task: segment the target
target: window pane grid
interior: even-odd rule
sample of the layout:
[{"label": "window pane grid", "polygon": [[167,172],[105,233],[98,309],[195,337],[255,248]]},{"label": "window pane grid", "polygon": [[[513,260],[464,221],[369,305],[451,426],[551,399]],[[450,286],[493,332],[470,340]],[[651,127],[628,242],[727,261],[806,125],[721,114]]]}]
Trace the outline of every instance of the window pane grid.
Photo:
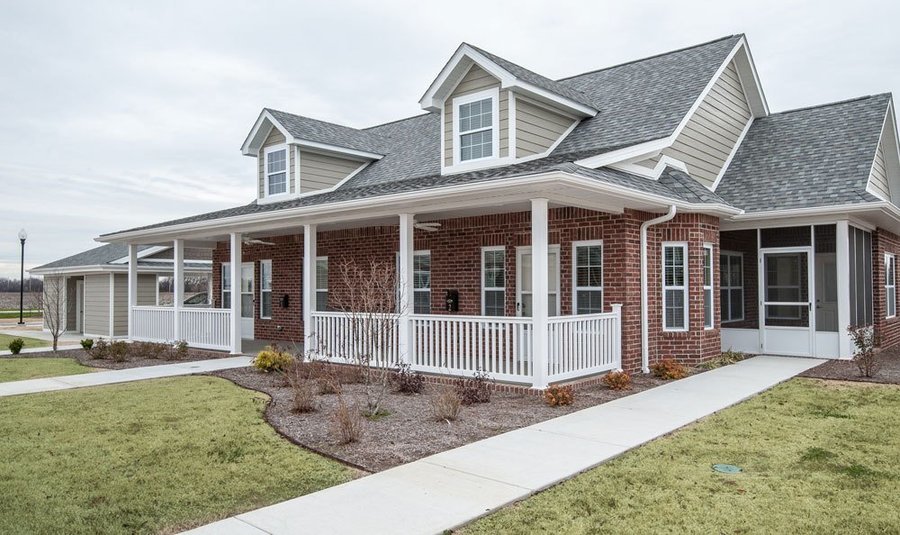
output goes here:
[{"label": "window pane grid", "polygon": [[703,250],[703,275],[704,297],[703,305],[704,319],[704,328],[711,328],[714,326],[713,311],[713,266],[712,261],[713,253],[713,249],[711,245],[704,245]]},{"label": "window pane grid", "polygon": [[430,253],[415,253],[413,260],[413,279],[414,285],[413,304],[414,314],[429,314],[431,311],[431,299],[430,270],[431,266]]},{"label": "window pane grid", "polygon": [[602,244],[580,245],[575,247],[575,308],[576,314],[590,314],[603,312],[603,283]]},{"label": "window pane grid", "polygon": [[686,246],[680,244],[676,245],[663,245],[663,302],[664,330],[687,330],[687,321],[685,307],[687,300],[687,287],[685,283],[686,259]]},{"label": "window pane grid", "polygon": [[743,293],[743,278],[742,267],[743,257],[741,253],[720,252],[720,299],[721,319],[723,323],[727,322],[740,321],[744,319]]},{"label": "window pane grid", "polygon": [[484,250],[482,256],[482,267],[483,275],[482,282],[483,304],[483,314],[489,316],[505,316],[505,250]]},{"label": "window pane grid", "polygon": [[328,284],[328,257],[316,259],[316,278],[315,301],[316,311],[325,311],[327,308]]},{"label": "window pane grid", "polygon": [[493,156],[493,97],[459,105],[458,111],[458,125],[460,152],[460,160],[464,161],[489,157]]},{"label": "window pane grid", "polygon": [[896,257],[892,254],[886,254],[885,259],[885,284],[886,306],[886,313],[887,317],[892,317],[896,315],[896,280],[895,276],[896,266]]},{"label": "window pane grid", "polygon": [[267,194],[270,195],[282,194],[287,192],[287,153],[286,149],[281,149],[266,153]]},{"label": "window pane grid", "polygon": [[270,319],[272,315],[272,260],[262,260],[260,264],[260,318],[265,319]]}]

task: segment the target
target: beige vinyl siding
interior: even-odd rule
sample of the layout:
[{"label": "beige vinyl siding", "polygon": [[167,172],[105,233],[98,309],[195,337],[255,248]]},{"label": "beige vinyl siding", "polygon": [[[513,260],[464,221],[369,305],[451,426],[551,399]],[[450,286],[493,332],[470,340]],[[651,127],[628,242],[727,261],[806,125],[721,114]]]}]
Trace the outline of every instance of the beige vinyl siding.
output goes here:
[{"label": "beige vinyl siding", "polygon": [[363,162],[300,150],[300,188],[301,193],[331,188],[344,179],[361,166]]},{"label": "beige vinyl siding", "polygon": [[712,186],[747,125],[751,120],[752,114],[743,91],[734,63],[728,65],[695,112],[671,147],[664,149],[663,153],[685,163],[691,176],[708,187]]},{"label": "beige vinyl siding", "polygon": [[[477,65],[472,65],[469,70],[446,100],[444,106],[444,158],[445,166],[453,166],[453,149],[455,140],[453,138],[453,98],[501,86],[499,80]],[[500,91],[498,106],[499,114],[499,141],[498,156],[503,157],[508,156],[509,144],[509,96],[508,91]]]},{"label": "beige vinyl siding", "polygon": [[545,152],[561,137],[564,132],[574,124],[575,120],[566,116],[539,105],[521,97],[516,98],[516,157],[523,157]]},{"label": "beige vinyl siding", "polygon": [[113,293],[114,303],[114,336],[127,336],[128,332],[128,278],[127,274],[116,274],[114,277],[114,289]]},{"label": "beige vinyl siding", "polygon": [[[275,145],[283,144],[287,141],[282,133],[277,129],[273,127],[258,153],[258,195],[260,199],[266,197],[265,184],[265,148]],[[294,153],[296,152],[292,147],[288,147],[288,190],[291,194],[295,192],[295,179],[294,174],[295,158]]]},{"label": "beige vinyl siding", "polygon": [[875,158],[869,179],[869,183],[870,189],[885,200],[890,200],[891,198],[882,143],[878,143]]},{"label": "beige vinyl siding", "polygon": [[662,156],[658,155],[644,160],[642,160],[634,163],[636,165],[650,169],[654,169],[658,163],[661,157]]},{"label": "beige vinyl siding", "polygon": [[84,275],[84,332],[93,335],[109,336],[109,319],[110,277],[107,273],[98,275]]},{"label": "beige vinyl siding", "polygon": [[157,276],[154,274],[138,274],[137,293],[137,299],[136,301],[138,306],[154,306],[158,303],[156,302],[157,284]]}]

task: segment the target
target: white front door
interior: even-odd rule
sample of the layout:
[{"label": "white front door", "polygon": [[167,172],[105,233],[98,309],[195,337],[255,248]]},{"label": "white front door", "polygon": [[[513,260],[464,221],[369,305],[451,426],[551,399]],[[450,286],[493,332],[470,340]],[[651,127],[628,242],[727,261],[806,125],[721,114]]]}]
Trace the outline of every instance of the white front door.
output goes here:
[{"label": "white front door", "polygon": [[254,339],[254,304],[255,300],[254,275],[254,262],[249,262],[241,265],[240,303],[241,315],[241,330],[243,339]]},{"label": "white front door", "polygon": [[815,263],[816,282],[815,280],[816,324],[817,331],[838,332],[837,304],[837,278],[836,255],[832,253],[817,253]]},{"label": "white front door", "polygon": [[[532,289],[532,260],[531,247],[518,247],[517,252],[517,297],[516,306],[517,316],[532,317],[533,294]],[[549,247],[548,260],[548,312],[549,316],[559,315],[559,284],[560,274],[559,267],[560,249],[558,245],[553,245]]]},{"label": "white front door", "polygon": [[810,259],[812,255],[809,247],[780,248],[761,249],[759,278],[760,296],[760,314],[762,326],[763,350],[767,353],[779,355],[812,356],[814,348],[815,314],[813,314],[814,272]]}]

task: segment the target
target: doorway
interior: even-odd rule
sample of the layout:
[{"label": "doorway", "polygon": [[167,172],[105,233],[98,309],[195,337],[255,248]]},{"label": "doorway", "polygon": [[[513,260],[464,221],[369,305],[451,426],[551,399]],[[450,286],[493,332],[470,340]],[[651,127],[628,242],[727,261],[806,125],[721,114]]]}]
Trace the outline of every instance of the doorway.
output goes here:
[{"label": "doorway", "polygon": [[811,296],[815,295],[814,280],[814,267],[811,261],[812,253],[811,247],[785,247],[779,248],[760,249],[760,268],[759,272],[760,306],[759,312],[762,325],[762,346],[765,353],[799,356],[811,356],[814,348],[815,316],[813,312]]}]

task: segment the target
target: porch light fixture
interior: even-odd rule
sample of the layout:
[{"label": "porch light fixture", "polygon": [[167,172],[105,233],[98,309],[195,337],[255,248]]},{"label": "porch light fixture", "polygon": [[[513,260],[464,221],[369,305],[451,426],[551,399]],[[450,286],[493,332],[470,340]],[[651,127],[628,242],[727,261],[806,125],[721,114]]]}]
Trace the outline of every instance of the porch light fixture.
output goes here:
[{"label": "porch light fixture", "polygon": [[24,250],[27,237],[27,233],[23,227],[18,234],[21,246],[20,269],[20,316],[18,324],[20,325],[24,325],[24,316],[23,312],[24,300]]}]

